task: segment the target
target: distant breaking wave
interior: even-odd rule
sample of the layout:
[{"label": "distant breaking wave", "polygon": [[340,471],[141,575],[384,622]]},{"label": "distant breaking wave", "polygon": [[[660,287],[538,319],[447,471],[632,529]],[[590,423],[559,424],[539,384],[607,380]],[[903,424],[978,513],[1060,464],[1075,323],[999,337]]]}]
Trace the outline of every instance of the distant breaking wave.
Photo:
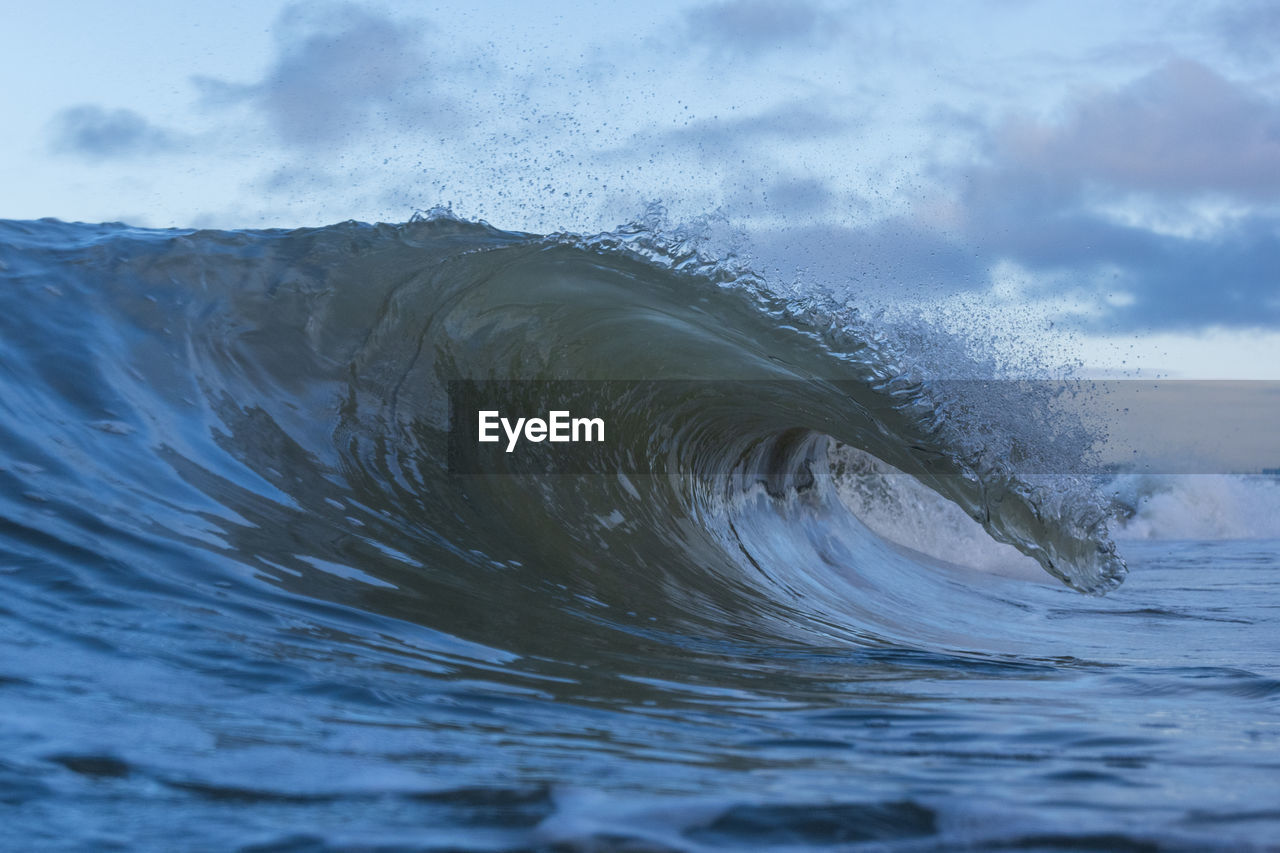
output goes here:
[{"label": "distant breaking wave", "polygon": [[[410,620],[452,636],[530,652],[516,638],[528,594],[549,608],[623,602],[631,613],[673,612],[689,626],[734,623],[761,635],[831,632],[869,641],[916,639],[937,629],[900,591],[937,574],[935,562],[884,540],[851,499],[850,453],[927,489],[1078,591],[1101,593],[1120,583],[1126,569],[1106,531],[1107,503],[1080,480],[1019,478],[1010,459],[1036,451],[1041,435],[1013,431],[942,388],[894,337],[841,306],[780,294],[734,259],[715,258],[689,236],[638,225],[596,236],[515,234],[439,214],[399,225],[344,224],[291,231],[164,231],[49,221],[0,223],[0,330],[0,518],[31,548],[89,555],[106,577],[143,578],[162,589],[192,583],[202,559],[229,559],[283,591]],[[769,394],[638,413],[623,454],[651,454],[654,430],[666,436],[661,476],[592,475],[459,480],[446,470],[447,382],[452,379],[781,379]],[[769,480],[741,476],[751,460],[769,459]],[[863,489],[863,509],[881,499]]]}]

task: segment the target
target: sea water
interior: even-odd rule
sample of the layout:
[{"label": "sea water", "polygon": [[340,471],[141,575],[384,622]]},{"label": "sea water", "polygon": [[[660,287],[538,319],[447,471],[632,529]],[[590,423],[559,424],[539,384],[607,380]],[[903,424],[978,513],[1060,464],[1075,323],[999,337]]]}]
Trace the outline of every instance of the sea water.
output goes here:
[{"label": "sea water", "polygon": [[[746,273],[633,246],[633,234],[544,238],[441,219],[406,224],[260,232],[155,231],[53,222],[0,223],[0,845],[14,849],[718,851],[723,850],[1270,849],[1280,835],[1280,592],[1274,477],[1062,477],[1043,484],[1006,463],[1029,454],[1059,461],[1082,446],[1061,432],[979,429],[915,361],[853,316],[780,297]],[[618,426],[615,464],[602,470],[462,476],[448,468],[448,381],[457,377],[604,381],[616,376],[717,382],[744,374],[768,383],[665,397]]]}]

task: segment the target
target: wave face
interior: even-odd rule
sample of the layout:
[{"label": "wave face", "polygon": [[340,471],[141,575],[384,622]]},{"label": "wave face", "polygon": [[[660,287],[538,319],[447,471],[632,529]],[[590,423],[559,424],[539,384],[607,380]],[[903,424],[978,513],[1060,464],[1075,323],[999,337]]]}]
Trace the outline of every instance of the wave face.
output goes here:
[{"label": "wave face", "polygon": [[[530,236],[442,218],[399,226],[346,225],[291,232],[158,232],[39,224],[9,238],[29,250],[10,262],[8,299],[41,302],[44,316],[74,316],[76,327],[57,330],[56,341],[74,338],[80,351],[62,352],[50,377],[45,347],[24,352],[32,388],[49,387],[49,405],[74,408],[61,416],[169,453],[169,466],[201,462],[177,448],[208,433],[223,434],[218,453],[310,508],[359,482],[362,501],[399,517],[464,518],[453,529],[432,529],[419,543],[437,563],[490,549],[491,525],[462,513],[468,496],[444,478],[445,387],[451,379],[762,379],[798,381],[755,386],[750,396],[722,401],[713,413],[693,407],[636,411],[637,432],[668,432],[680,437],[668,452],[710,481],[694,494],[657,481],[642,498],[623,488],[577,498],[577,506],[546,505],[540,483],[511,484],[501,498],[519,518],[536,502],[554,524],[596,549],[614,534],[580,530],[581,519],[660,506],[659,518],[701,518],[711,539],[726,542],[731,504],[745,497],[732,475],[747,453],[766,454],[781,440],[803,448],[777,476],[790,482],[815,453],[824,468],[833,442],[857,447],[928,485],[1072,587],[1094,593],[1117,585],[1125,570],[1106,534],[1103,511],[1083,490],[1068,501],[1017,478],[998,458],[1003,449],[958,415],[909,361],[851,314],[773,295],[759,278],[639,227],[592,238]],[[262,444],[264,430],[291,444],[301,466],[286,473]],[[830,386],[837,380],[857,382],[853,394]],[[14,323],[29,323],[26,311],[8,314]],[[134,478],[133,459],[116,476]],[[12,341],[36,331],[11,329]],[[636,445],[627,454],[653,453]]]},{"label": "wave face", "polygon": [[[58,727],[30,729],[23,760],[92,780],[139,780],[200,802],[308,803],[337,814],[352,797],[405,795],[448,814],[502,814],[519,826],[571,825],[568,837],[596,831],[575,822],[596,808],[538,786],[606,761],[611,748],[660,763],[668,717],[728,703],[745,715],[822,705],[839,668],[934,670],[973,664],[1016,672],[1063,660],[1061,636],[1021,661],[1018,632],[990,631],[1026,606],[1008,600],[1062,593],[1039,584],[998,589],[989,561],[1027,564],[1083,593],[1115,589],[1126,571],[1106,531],[1107,505],[1078,480],[1019,478],[1010,459],[1080,450],[1002,423],[977,400],[956,399],[892,336],[849,309],[780,294],[734,261],[708,257],[695,243],[639,226],[593,237],[510,233],[441,216],[399,225],[346,224],[293,231],[155,231],[54,222],[0,223],[0,533],[6,591],[30,659],[0,677],[33,717],[43,716],[39,686],[103,673]],[[448,381],[456,379],[769,379],[764,392],[639,410],[613,473],[462,478],[448,472]],[[684,844],[742,844],[744,828],[763,824],[776,843],[813,822],[801,812],[745,811],[737,799],[670,829]],[[863,841],[934,834],[939,814],[915,801],[859,802],[824,819]],[[485,771],[513,710],[549,715],[541,732],[614,730],[590,748],[533,737],[508,748],[534,768],[503,788]],[[413,787],[403,762],[369,758],[356,731],[380,726],[379,751],[439,760],[427,793]],[[12,801],[54,796],[62,780],[0,781]],[[971,558],[940,520],[982,528]],[[648,453],[668,460],[645,477],[619,473]],[[641,708],[628,724],[591,723],[592,715]],[[712,764],[681,779],[722,790]],[[410,710],[429,746],[391,724]],[[168,721],[139,741],[137,719]],[[304,750],[287,747],[299,730],[314,741]]]}]

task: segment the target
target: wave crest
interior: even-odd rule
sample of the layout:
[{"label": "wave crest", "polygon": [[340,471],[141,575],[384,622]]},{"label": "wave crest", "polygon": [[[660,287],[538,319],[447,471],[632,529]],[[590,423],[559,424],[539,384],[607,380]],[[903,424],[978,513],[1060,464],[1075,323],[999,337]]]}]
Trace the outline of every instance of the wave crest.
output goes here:
[{"label": "wave crest", "polygon": [[[839,499],[838,445],[855,447],[932,490],[1074,589],[1098,593],[1118,585],[1125,571],[1107,532],[1105,505],[1082,480],[1035,481],[1017,475],[1009,454],[1035,451],[1048,437],[1012,430],[932,376],[894,336],[850,307],[775,289],[734,252],[714,252],[706,235],[720,226],[666,229],[659,216],[607,234],[542,236],[501,231],[438,212],[402,225],[343,224],[295,231],[157,231],[50,223],[0,223],[10,409],[0,427],[45,473],[13,486],[81,502],[126,535],[163,538],[239,560],[286,590],[338,600],[506,649],[516,642],[510,633],[488,636],[498,594],[517,601],[530,590],[626,605],[631,613],[674,612],[688,624],[721,625],[750,613],[768,635],[839,628],[858,638],[910,637],[932,629],[894,601],[903,573],[925,576],[933,570],[885,544]],[[771,392],[644,410],[623,453],[667,453],[679,463],[664,476],[510,477],[462,484],[447,471],[447,382],[462,379],[771,379]],[[56,459],[70,447],[89,461],[74,471]]]}]

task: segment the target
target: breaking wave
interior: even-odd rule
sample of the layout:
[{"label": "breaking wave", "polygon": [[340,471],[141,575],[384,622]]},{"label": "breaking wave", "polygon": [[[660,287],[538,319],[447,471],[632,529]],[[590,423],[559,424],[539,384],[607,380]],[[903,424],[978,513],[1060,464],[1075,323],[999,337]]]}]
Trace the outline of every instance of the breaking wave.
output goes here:
[{"label": "breaking wave", "polygon": [[[73,847],[171,846],[173,825],[220,849],[341,849],[378,839],[453,849],[707,849],[872,842],[1000,847],[1137,846],[1170,836],[1197,847],[1226,821],[1264,838],[1274,769],[1252,748],[1233,764],[1212,764],[1250,738],[1275,704],[1274,625],[1263,590],[1275,567],[1272,542],[1123,543],[1140,579],[1105,599],[1080,594],[1113,590],[1126,573],[1107,526],[1124,538],[1265,536],[1274,531],[1275,478],[1152,477],[1086,464],[1098,432],[1054,413],[1059,384],[952,381],[982,370],[925,325],[892,326],[851,306],[782,289],[690,231],[643,223],[598,236],[515,234],[440,214],[398,225],[345,224],[288,231],[163,231],[55,222],[0,222],[0,613],[4,616],[0,804],[23,803],[5,832]],[[452,470],[450,384],[459,379],[573,382],[577,393],[626,396],[629,406],[589,471]],[[1175,832],[1162,808],[1131,824],[1154,783],[1196,796]],[[1125,791],[1136,799],[1104,831],[1080,835],[1080,808],[1107,813]],[[1208,569],[1244,592],[1234,600],[1202,587]],[[1231,784],[1254,789],[1260,808],[1241,810]]]},{"label": "breaking wave", "polygon": [[[1072,588],[1097,593],[1119,584],[1125,568],[1106,532],[1107,505],[1080,480],[1019,478],[1010,460],[1038,452],[1041,436],[984,419],[983,408],[936,383],[895,339],[847,307],[779,294],[735,260],[712,258],[695,240],[640,225],[593,237],[513,233],[438,215],[400,225],[345,224],[292,231],[156,231],[47,222],[3,224],[3,268],[5,501],[64,508],[57,523],[35,522],[45,535],[122,542],[132,537],[232,558],[287,590],[346,601],[373,608],[462,636],[475,631],[458,599],[490,599],[496,571],[512,595],[532,587],[628,601],[630,611],[676,608],[696,623],[749,612],[761,630],[841,630],[863,638],[910,639],[920,617],[893,611],[894,587],[937,571],[913,537],[902,495],[925,493],[982,526],[991,543],[1005,543]],[[622,464],[601,476],[456,478],[447,469],[447,382],[454,379],[771,379],[748,395],[638,411],[619,455],[663,454],[662,474],[628,477]],[[910,488],[876,496],[851,475],[866,464],[907,479]],[[53,531],[84,514],[111,533]],[[890,505],[899,537],[875,520]],[[920,529],[938,514],[937,503],[915,514]],[[885,598],[866,598],[867,585],[882,587]]]}]

